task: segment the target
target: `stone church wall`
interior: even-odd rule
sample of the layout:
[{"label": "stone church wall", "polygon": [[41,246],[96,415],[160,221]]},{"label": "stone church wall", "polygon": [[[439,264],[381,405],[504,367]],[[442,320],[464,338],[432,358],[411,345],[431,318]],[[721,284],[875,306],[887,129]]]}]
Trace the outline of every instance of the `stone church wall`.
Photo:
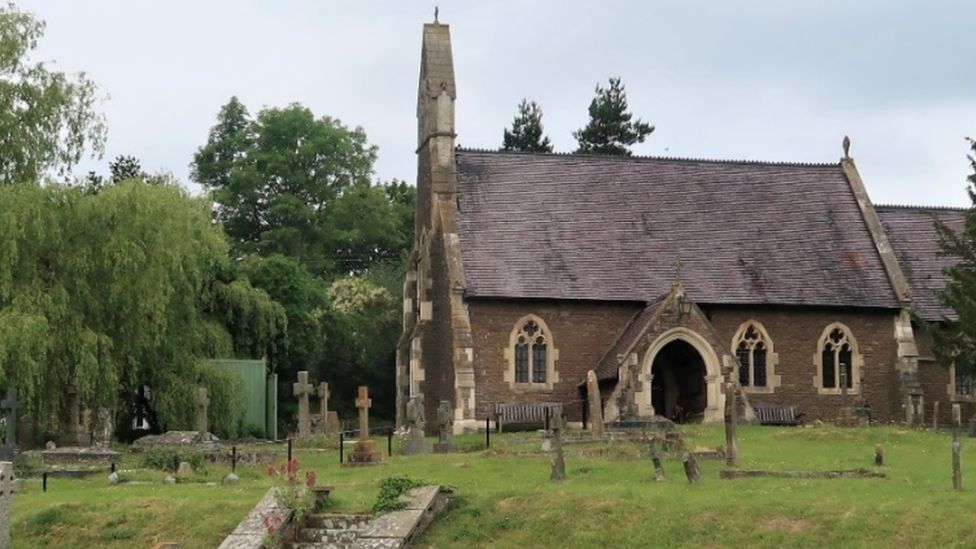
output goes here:
[{"label": "stone church wall", "polygon": [[705,309],[715,329],[726,345],[726,352],[732,353],[732,338],[742,323],[749,320],[761,322],[769,334],[779,359],[774,372],[780,376],[781,384],[772,394],[749,394],[750,401],[795,406],[805,413],[808,420],[829,420],[834,418],[841,403],[842,396],[819,394],[814,384],[814,377],[817,373],[813,355],[819,352],[819,341],[825,328],[831,323],[840,322],[850,328],[857,342],[863,361],[861,394],[848,396],[851,404],[865,399],[871,405],[873,417],[880,421],[903,421],[898,375],[895,369],[897,346],[894,336],[895,311],[878,310],[810,309],[775,307],[744,307],[710,306]]},{"label": "stone church wall", "polygon": [[429,435],[436,434],[437,426],[435,420],[440,399],[449,400],[454,406],[454,393],[453,332],[451,322],[450,292],[442,240],[439,235],[432,240],[430,251],[431,274],[430,279],[430,296],[432,304],[432,319],[423,323],[422,328],[421,345],[423,357],[424,379],[420,384],[420,390],[425,396],[426,429]]},{"label": "stone church wall", "polygon": [[925,402],[925,414],[924,419],[927,425],[931,425],[934,402],[940,402],[939,425],[944,428],[951,426],[951,406],[954,400],[961,404],[962,417],[964,422],[976,414],[976,400],[972,397],[961,397],[950,396],[950,390],[954,389],[951,385],[950,369],[938,363],[935,358],[932,348],[933,342],[931,334],[916,326],[914,331],[919,353],[919,380],[922,386]]},{"label": "stone church wall", "polygon": [[[477,391],[477,417],[483,418],[493,412],[495,403],[526,401],[542,401],[575,402],[581,399],[579,384],[584,381],[587,372],[613,343],[632,317],[642,309],[641,305],[628,303],[489,300],[468,299],[472,331],[474,335],[474,360]],[[560,379],[551,390],[513,388],[503,377],[510,364],[505,352],[509,344],[511,334],[518,321],[531,313],[544,321],[551,332],[553,347],[559,351],[555,366]],[[569,421],[582,421],[582,408],[578,402],[565,408]]]}]

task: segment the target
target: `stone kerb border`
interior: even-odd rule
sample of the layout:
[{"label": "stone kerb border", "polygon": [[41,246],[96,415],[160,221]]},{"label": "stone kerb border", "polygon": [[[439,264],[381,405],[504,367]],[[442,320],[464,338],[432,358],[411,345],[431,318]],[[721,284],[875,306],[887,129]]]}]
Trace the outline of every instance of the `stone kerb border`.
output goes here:
[{"label": "stone kerb border", "polygon": [[281,527],[288,525],[292,519],[293,511],[280,506],[275,495],[276,487],[271,487],[248,514],[238,525],[233,532],[224,539],[218,549],[261,549],[263,540],[267,531],[263,521],[265,516],[271,516],[281,519]]},{"label": "stone kerb border", "polygon": [[[357,537],[365,546],[390,548],[405,547],[415,537],[424,531],[438,513],[444,510],[453,495],[451,490],[435,485],[412,488],[405,496],[401,496],[406,502],[406,507],[401,510],[389,512],[373,518],[357,532]],[[275,488],[270,488],[258,503],[239,524],[232,533],[225,538],[218,549],[260,549],[266,532],[262,518],[269,514],[282,519],[279,528],[287,528],[292,525],[293,511],[282,507],[278,503],[274,493]]]}]

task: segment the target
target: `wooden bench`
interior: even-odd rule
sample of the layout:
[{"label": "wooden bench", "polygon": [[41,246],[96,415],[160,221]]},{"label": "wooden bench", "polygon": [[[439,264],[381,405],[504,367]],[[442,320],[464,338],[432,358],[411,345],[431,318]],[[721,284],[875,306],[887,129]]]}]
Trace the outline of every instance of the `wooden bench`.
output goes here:
[{"label": "wooden bench", "polygon": [[546,417],[553,418],[562,416],[562,404],[558,403],[532,402],[513,402],[511,403],[496,403],[495,408],[495,417],[499,433],[503,430],[504,424],[538,424],[546,426]]},{"label": "wooden bench", "polygon": [[762,425],[799,425],[803,423],[803,417],[805,414],[798,412],[796,407],[792,406],[778,406],[757,404],[753,406],[757,421]]}]

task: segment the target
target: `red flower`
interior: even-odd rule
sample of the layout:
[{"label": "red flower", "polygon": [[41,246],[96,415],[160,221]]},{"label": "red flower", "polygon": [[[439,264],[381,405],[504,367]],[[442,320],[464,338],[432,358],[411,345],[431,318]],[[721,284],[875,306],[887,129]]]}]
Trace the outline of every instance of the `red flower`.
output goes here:
[{"label": "red flower", "polygon": [[314,488],[317,479],[315,471],[308,471],[305,476],[306,480],[306,485],[309,489]]},{"label": "red flower", "polygon": [[299,468],[299,464],[297,460],[298,459],[292,459],[287,462],[287,469],[289,473],[293,473],[297,472]]},{"label": "red flower", "polygon": [[276,469],[275,469],[274,465],[269,464],[267,468],[267,474],[272,477],[276,475],[277,473]]}]

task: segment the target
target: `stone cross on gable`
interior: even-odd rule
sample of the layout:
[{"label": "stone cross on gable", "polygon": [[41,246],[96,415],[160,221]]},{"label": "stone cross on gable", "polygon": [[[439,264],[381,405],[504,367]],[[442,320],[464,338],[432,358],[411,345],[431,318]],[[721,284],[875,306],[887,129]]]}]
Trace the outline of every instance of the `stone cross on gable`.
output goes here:
[{"label": "stone cross on gable", "polygon": [[197,413],[197,429],[201,437],[205,440],[209,440],[208,432],[209,433],[208,411],[210,400],[208,396],[207,389],[203,387],[198,387],[196,403]]},{"label": "stone cross on gable", "polygon": [[359,419],[360,425],[359,440],[363,441],[367,440],[369,436],[368,419],[368,410],[371,406],[371,400],[368,395],[368,389],[365,385],[358,388],[358,397],[355,402],[356,407],[359,409]]},{"label": "stone cross on gable", "polygon": [[323,425],[326,420],[328,409],[328,400],[330,396],[329,385],[328,383],[323,381],[319,384],[317,392],[320,402],[320,414]]},{"label": "stone cross on gable", "polygon": [[6,420],[6,435],[5,446],[12,447],[16,445],[16,432],[17,410],[21,407],[21,403],[17,399],[17,393],[16,388],[11,386],[7,388],[6,396],[0,403],[0,407],[8,412],[5,414]]},{"label": "stone cross on gable", "polygon": [[310,436],[309,396],[313,393],[314,387],[308,382],[308,371],[298,371],[298,381],[293,384],[293,394],[298,397],[299,401],[298,414],[298,437],[303,438]]}]

